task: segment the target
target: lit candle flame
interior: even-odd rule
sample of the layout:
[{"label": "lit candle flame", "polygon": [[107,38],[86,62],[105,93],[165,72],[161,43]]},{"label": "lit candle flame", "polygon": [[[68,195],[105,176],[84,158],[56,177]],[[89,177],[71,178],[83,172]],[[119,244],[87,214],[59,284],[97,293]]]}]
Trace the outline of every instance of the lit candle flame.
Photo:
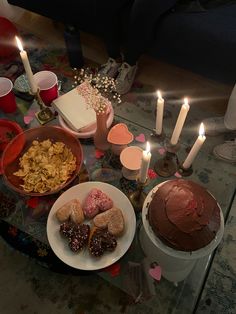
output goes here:
[{"label": "lit candle flame", "polygon": [[189,106],[188,102],[188,98],[184,98],[184,104],[187,106]]},{"label": "lit candle flame", "polygon": [[146,153],[148,154],[150,151],[150,144],[147,140],[146,147]]},{"label": "lit candle flame", "polygon": [[199,136],[202,136],[202,138],[205,134],[204,124],[202,123],[201,122],[199,129]]},{"label": "lit candle flame", "polygon": [[161,93],[158,89],[157,94],[158,98],[160,98],[161,100],[162,96]]},{"label": "lit candle flame", "polygon": [[19,38],[16,36],[15,37],[19,50],[22,51],[23,51],[23,47],[21,42]]}]

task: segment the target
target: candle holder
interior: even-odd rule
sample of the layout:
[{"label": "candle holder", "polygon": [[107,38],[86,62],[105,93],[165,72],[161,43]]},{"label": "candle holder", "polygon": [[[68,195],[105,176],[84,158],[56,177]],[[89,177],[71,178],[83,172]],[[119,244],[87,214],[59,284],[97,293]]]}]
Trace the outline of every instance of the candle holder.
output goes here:
[{"label": "candle holder", "polygon": [[120,157],[114,154],[111,149],[107,149],[109,150],[105,151],[104,157],[102,163],[102,168],[111,167],[115,169],[121,169],[122,167],[122,165],[120,161]]},{"label": "candle holder", "polygon": [[145,200],[147,195],[144,191],[144,187],[148,185],[149,181],[148,177],[144,183],[143,183],[138,180],[137,181],[137,189],[133,192],[128,195],[128,197],[136,212],[140,212],[141,211]]},{"label": "candle holder", "polygon": [[33,94],[35,99],[37,102],[40,108],[40,111],[36,112],[35,115],[38,121],[41,125],[43,125],[49,122],[55,118],[55,116],[54,114],[49,107],[46,107],[39,93],[41,93],[40,92],[39,88],[36,93]]},{"label": "candle holder", "polygon": [[166,137],[165,133],[163,132],[160,134],[156,134],[156,129],[153,129],[153,131],[150,135],[150,138],[152,142],[157,143],[163,143]]},{"label": "candle holder", "polygon": [[162,176],[163,177],[169,177],[175,174],[176,171],[178,170],[179,166],[178,158],[176,153],[179,149],[181,144],[173,145],[169,142],[166,142],[166,153],[164,157],[164,158],[158,160],[154,165],[154,169],[158,175]]},{"label": "candle holder", "polygon": [[175,145],[171,144],[171,143],[169,140],[165,142],[165,146],[167,151],[171,153],[175,154],[179,151],[180,147],[180,143],[179,142],[176,144]]},{"label": "candle holder", "polygon": [[193,169],[191,165],[189,168],[184,168],[182,164],[180,164],[179,167],[178,171],[182,176],[187,177],[185,176],[189,176],[193,173]]},{"label": "candle holder", "polygon": [[136,180],[139,174],[139,170],[132,170],[127,168],[123,166],[121,172],[122,170],[122,173],[123,177],[127,179],[128,180]]}]

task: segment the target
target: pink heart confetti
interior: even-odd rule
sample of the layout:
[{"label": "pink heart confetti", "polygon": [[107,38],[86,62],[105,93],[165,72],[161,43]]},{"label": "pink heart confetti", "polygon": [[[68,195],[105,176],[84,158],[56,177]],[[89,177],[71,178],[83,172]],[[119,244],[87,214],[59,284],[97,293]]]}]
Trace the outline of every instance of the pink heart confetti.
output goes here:
[{"label": "pink heart confetti", "polygon": [[157,281],[160,281],[161,277],[161,272],[162,274],[161,267],[159,266],[155,266],[154,268],[150,268],[149,271],[149,275],[154,279]]},{"label": "pink heart confetti", "polygon": [[24,116],[24,123],[28,125],[29,123],[30,125],[30,123],[34,118],[35,117],[28,116]]},{"label": "pink heart confetti", "polygon": [[181,178],[182,178],[182,175],[178,172],[177,171],[174,175],[176,176],[174,177]]},{"label": "pink heart confetti", "polygon": [[135,138],[136,141],[143,143],[145,142],[145,135],[142,133],[137,136]]},{"label": "pink heart confetti", "polygon": [[158,150],[158,151],[160,155],[164,155],[166,151],[165,148],[161,148],[159,149]]},{"label": "pink heart confetti", "polygon": [[30,109],[24,117],[24,120],[25,124],[29,124],[34,118],[35,116],[36,110],[32,109]]}]

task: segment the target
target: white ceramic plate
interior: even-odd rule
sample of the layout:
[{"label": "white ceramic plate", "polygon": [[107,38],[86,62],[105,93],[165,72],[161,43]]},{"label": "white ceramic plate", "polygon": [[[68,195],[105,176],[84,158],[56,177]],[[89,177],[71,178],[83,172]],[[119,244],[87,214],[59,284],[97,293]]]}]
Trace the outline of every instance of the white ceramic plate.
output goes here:
[{"label": "white ceramic plate", "polygon": [[[144,228],[146,233],[153,244],[165,253],[170,256],[182,259],[188,259],[188,260],[201,258],[205,256],[210,254],[216,248],[220,242],[223,236],[224,232],[224,219],[223,214],[221,208],[219,204],[218,205],[220,209],[220,215],[221,219],[220,226],[215,238],[207,245],[205,247],[195,251],[189,252],[179,251],[165,245],[154,233],[149,223],[147,218],[148,210],[149,205],[152,199],[154,194],[161,186],[167,182],[167,180],[157,185],[150,191],[145,200],[142,211],[142,219]],[[208,191],[209,194],[213,195]]]},{"label": "white ceramic plate", "polygon": [[[66,264],[72,267],[83,270],[97,270],[109,266],[121,258],[126,252],[130,246],[133,240],[136,228],[136,219],[133,207],[125,194],[115,187],[109,184],[101,182],[87,182],[76,185],[69,189],[60,196],[53,205],[50,211],[47,222],[47,236],[52,249],[59,259],[63,261]],[[125,231],[123,235],[117,239],[117,248],[112,252],[107,252],[102,256],[98,258],[91,256],[87,248],[78,253],[75,253],[71,251],[68,245],[68,240],[64,238],[61,235],[59,231],[60,224],[55,215],[57,210],[68,201],[74,198],[79,198],[82,203],[92,188],[99,188],[113,200],[115,206],[121,209],[124,217],[125,225]],[[85,223],[89,223],[89,221],[85,221]]]}]

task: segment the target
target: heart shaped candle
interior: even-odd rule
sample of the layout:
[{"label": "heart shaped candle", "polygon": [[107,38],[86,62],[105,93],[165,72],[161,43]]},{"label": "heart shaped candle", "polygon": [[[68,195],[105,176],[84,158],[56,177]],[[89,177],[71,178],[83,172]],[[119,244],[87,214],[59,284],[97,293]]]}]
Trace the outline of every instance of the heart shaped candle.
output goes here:
[{"label": "heart shaped candle", "polygon": [[127,125],[123,123],[118,123],[111,128],[108,134],[107,140],[112,144],[119,145],[126,145],[132,142],[134,138],[133,135],[128,129]]}]

